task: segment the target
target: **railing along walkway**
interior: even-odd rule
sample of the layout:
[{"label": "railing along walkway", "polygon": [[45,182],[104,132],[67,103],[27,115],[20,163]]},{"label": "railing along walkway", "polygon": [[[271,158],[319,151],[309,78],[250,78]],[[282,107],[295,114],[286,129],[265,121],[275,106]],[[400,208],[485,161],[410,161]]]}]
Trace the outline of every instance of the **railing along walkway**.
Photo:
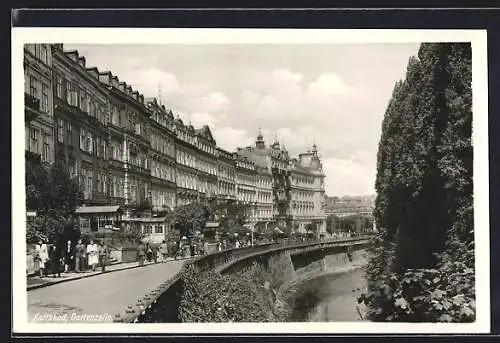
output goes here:
[{"label": "railing along walkway", "polygon": [[[277,243],[268,243],[246,247],[229,249],[198,257],[190,262],[201,270],[214,269],[219,272],[223,272],[234,264],[246,259],[267,253],[271,253],[283,250],[291,250],[313,248],[333,245],[342,245],[348,242],[352,242],[354,244],[365,241],[371,236],[368,235],[360,236],[300,242],[293,240],[283,240]],[[167,280],[154,290],[144,295],[142,299],[139,299],[135,305],[129,305],[123,313],[115,315],[114,321],[119,322],[137,322],[139,316],[144,315],[157,301],[160,296],[176,285],[180,280],[182,270],[171,278]]]}]

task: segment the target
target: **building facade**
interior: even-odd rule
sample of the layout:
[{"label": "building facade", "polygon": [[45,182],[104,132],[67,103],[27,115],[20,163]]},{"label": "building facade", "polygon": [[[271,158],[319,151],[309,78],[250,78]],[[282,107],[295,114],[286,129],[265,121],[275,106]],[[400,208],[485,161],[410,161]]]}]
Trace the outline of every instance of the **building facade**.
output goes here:
[{"label": "building facade", "polygon": [[99,73],[99,78],[102,84],[107,88],[109,96],[109,115],[110,119],[108,123],[110,142],[110,174],[113,192],[112,197],[114,203],[122,204],[125,217],[129,217],[134,210],[144,208],[151,204],[151,172],[149,160],[150,142],[149,130],[151,113],[145,105],[144,97],[125,82],[121,82],[117,76],[114,75],[109,71]]},{"label": "building facade", "polygon": [[29,154],[37,158],[46,163],[54,163],[54,124],[53,107],[52,57],[51,46],[48,44],[25,44],[24,49],[24,76],[25,138],[25,151]]},{"label": "building facade", "polygon": [[217,148],[217,167],[218,189],[217,193],[219,198],[223,200],[236,200],[236,164],[234,159],[232,153],[229,152],[221,148]]},{"label": "building facade", "polygon": [[243,155],[237,152],[232,155],[235,161],[235,183],[237,201],[246,206],[246,216],[247,224],[252,226],[256,224],[257,220],[256,208],[257,202],[256,193],[256,185],[257,175],[255,163]]},{"label": "building facade", "polygon": [[151,168],[151,196],[152,208],[154,212],[163,212],[166,210],[173,210],[176,205],[176,163],[175,134],[174,130],[173,115],[171,111],[166,111],[165,106],[160,106],[155,98],[148,101],[148,107],[152,113],[150,124],[150,138],[151,142],[149,157]]},{"label": "building facade", "polygon": [[[324,210],[324,200],[325,194],[324,175],[321,161],[318,155],[317,148],[314,144],[312,151],[299,154],[298,159],[292,159],[285,147],[275,140],[272,145],[268,147],[263,139],[262,134],[259,132],[254,146],[251,146],[238,150],[238,154],[245,156],[255,164],[259,173],[257,188],[258,218],[261,223],[271,223],[282,229],[288,228],[289,231],[305,232],[309,227],[317,235],[325,234],[326,230],[326,216]],[[265,229],[269,225],[264,225]]]},{"label": "building facade", "polygon": [[76,51],[65,51],[62,44],[25,45],[25,85],[26,151],[39,155],[43,161],[58,163],[65,167],[70,175],[78,180],[83,190],[85,206],[120,206],[120,221],[132,224],[137,217],[149,233],[157,235],[165,234],[171,225],[150,227],[148,223],[157,222],[151,218],[162,218],[165,212],[188,203],[218,199],[240,201],[248,206],[247,224],[262,230],[278,227],[301,231],[312,225],[317,233],[325,229],[324,194],[324,175],[316,147],[292,159],[285,147],[275,141],[268,147],[259,131],[255,145],[229,152],[219,148],[207,124],[197,129],[177,116],[154,98],[147,99],[110,71],[100,71],[95,67],[87,67],[85,58]]},{"label": "building facade", "polygon": [[321,161],[318,156],[317,146],[313,144],[313,150],[299,154],[299,158],[291,160],[290,191],[291,195],[290,212],[295,226],[299,231],[303,232],[310,228],[317,230],[317,234],[326,233],[325,194],[324,175]]},{"label": "building facade", "polygon": [[83,191],[84,203],[88,205],[105,205],[109,203],[108,180],[108,156],[107,152],[108,138],[108,98],[106,90],[99,81],[97,72],[93,69],[87,69],[85,57],[79,55],[77,51],[63,51],[61,45],[52,45],[53,62],[54,110],[55,162],[65,167],[70,176],[77,179]]}]

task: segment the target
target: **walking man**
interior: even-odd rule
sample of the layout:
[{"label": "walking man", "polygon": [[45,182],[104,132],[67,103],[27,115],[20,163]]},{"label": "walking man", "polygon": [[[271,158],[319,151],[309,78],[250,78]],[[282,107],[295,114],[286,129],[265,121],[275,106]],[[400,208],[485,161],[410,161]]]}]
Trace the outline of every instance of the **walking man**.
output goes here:
[{"label": "walking man", "polygon": [[105,242],[101,242],[101,243],[99,246],[99,260],[101,268],[101,272],[103,273],[105,272],[105,268],[109,254],[109,249],[106,244]]},{"label": "walking man", "polygon": [[146,250],[144,244],[141,242],[138,247],[138,253],[139,265],[141,268],[144,264],[145,257],[146,253]]},{"label": "walking man", "polygon": [[73,268],[74,256],[75,250],[74,252],[74,247],[72,244],[71,240],[68,240],[66,245],[64,249],[64,255],[65,271],[66,273],[72,270]]},{"label": "walking man", "polygon": [[81,239],[79,239],[77,244],[75,248],[75,271],[78,273],[85,270],[84,263],[86,248]]}]

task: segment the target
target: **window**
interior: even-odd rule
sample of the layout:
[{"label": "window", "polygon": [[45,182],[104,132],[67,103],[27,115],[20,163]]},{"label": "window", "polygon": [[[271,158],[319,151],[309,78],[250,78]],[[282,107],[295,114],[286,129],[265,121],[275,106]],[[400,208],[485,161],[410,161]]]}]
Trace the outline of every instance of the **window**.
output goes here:
[{"label": "window", "polygon": [[30,134],[31,138],[30,145],[30,151],[34,153],[38,153],[39,152],[38,141],[38,130],[32,128]]},{"label": "window", "polygon": [[70,161],[69,164],[69,173],[71,178],[73,178],[78,175],[77,174],[76,161]]},{"label": "window", "polygon": [[84,231],[89,229],[90,227],[90,223],[88,218],[83,218],[81,217],[79,218],[80,230]]},{"label": "window", "polygon": [[49,111],[48,92],[48,87],[46,84],[42,84],[42,93],[41,110],[46,113],[50,112]]},{"label": "window", "polygon": [[102,192],[101,173],[97,173],[96,186],[96,188],[98,192]]},{"label": "window", "polygon": [[73,137],[72,132],[72,124],[69,122],[66,123],[67,135],[67,144],[70,146],[72,146],[72,141]]},{"label": "window", "polygon": [[84,128],[80,128],[80,149],[85,151],[86,149],[85,145],[86,141],[86,133]]},{"label": "window", "polygon": [[148,224],[143,224],[143,233],[146,234],[151,234],[152,232],[152,226]]},{"label": "window", "polygon": [[57,139],[59,143],[63,143],[64,141],[64,123],[62,119],[58,119],[58,124]]},{"label": "window", "polygon": [[70,105],[74,106],[79,107],[79,90],[75,82],[71,84],[70,99]]},{"label": "window", "polygon": [[35,98],[38,99],[37,86],[37,79],[31,76],[30,77],[30,95]]},{"label": "window", "polygon": [[43,63],[48,64],[48,49],[46,44],[43,44],[41,47],[41,56],[40,56]]},{"label": "window", "polygon": [[106,142],[103,138],[101,141],[101,155],[103,159],[106,159]]},{"label": "window", "polygon": [[70,81],[68,80],[65,81],[66,89],[66,101],[68,104],[72,104],[72,85]]},{"label": "window", "polygon": [[63,98],[62,93],[63,93],[63,89],[62,78],[60,75],[57,75],[56,78],[56,96],[61,99]]},{"label": "window", "polygon": [[93,182],[92,173],[93,172],[89,171],[87,177],[87,191],[89,195],[89,197],[92,197],[93,189]]},{"label": "window", "polygon": [[163,234],[163,225],[156,225],[155,228],[155,234]]},{"label": "window", "polygon": [[50,136],[46,134],[45,134],[43,138],[43,160],[46,162],[50,162]]},{"label": "window", "polygon": [[87,95],[84,90],[80,88],[80,92],[79,103],[78,105],[81,110],[86,113],[88,113],[88,104]]},{"label": "window", "polygon": [[84,151],[89,152],[87,153],[92,154],[93,150],[93,141],[91,133],[87,132],[87,136],[85,142],[85,147]]},{"label": "window", "polygon": [[116,126],[120,126],[119,114],[118,110],[114,105],[112,108],[112,115],[111,120],[112,124]]},{"label": "window", "polygon": [[102,177],[102,192],[106,194],[108,194],[107,185],[107,178],[105,174],[103,174]]}]

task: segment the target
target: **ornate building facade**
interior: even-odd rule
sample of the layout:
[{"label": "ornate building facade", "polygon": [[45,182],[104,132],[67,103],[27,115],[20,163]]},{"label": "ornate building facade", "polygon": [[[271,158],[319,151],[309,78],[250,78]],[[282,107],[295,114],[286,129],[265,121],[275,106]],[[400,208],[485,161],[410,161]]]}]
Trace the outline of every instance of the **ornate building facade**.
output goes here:
[{"label": "ornate building facade", "polygon": [[[95,67],[87,67],[85,58],[76,51],[65,51],[62,44],[25,46],[25,86],[26,150],[42,156],[42,160],[62,164],[71,176],[77,178],[83,190],[87,206],[119,206],[125,220],[133,224],[133,217],[140,217],[146,228],[152,230],[146,219],[190,202],[218,199],[241,201],[248,206],[247,220],[250,226],[263,230],[276,226],[286,229],[304,231],[311,223],[319,233],[324,229],[324,175],[316,147],[292,160],[285,148],[276,141],[267,147],[260,131],[254,146],[239,148],[234,153],[219,148],[207,124],[198,129],[186,123],[154,98],[147,99],[110,71],[100,71]],[[154,229],[154,234],[161,234],[159,229]]]}]

